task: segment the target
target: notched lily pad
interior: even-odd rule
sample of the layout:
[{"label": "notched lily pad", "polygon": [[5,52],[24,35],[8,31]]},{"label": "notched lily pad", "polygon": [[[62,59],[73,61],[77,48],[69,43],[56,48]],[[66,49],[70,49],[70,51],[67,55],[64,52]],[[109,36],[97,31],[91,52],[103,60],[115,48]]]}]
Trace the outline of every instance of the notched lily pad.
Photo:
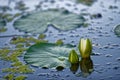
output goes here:
[{"label": "notched lily pad", "polygon": [[34,12],[25,16],[23,16],[14,23],[14,27],[22,31],[33,33],[42,33],[46,31],[48,26],[48,25],[52,25],[53,26],[57,29],[65,31],[68,30],[74,29],[78,27],[80,27],[80,25],[82,25],[85,21],[84,17],[83,16],[68,12],[69,13],[64,13],[67,11],[59,10],[45,10],[47,11],[42,11]]},{"label": "notched lily pad", "polygon": [[119,37],[120,37],[120,25],[117,25],[114,29],[114,33]]},{"label": "notched lily pad", "polygon": [[33,66],[42,67],[51,68],[55,69],[56,67],[56,69],[61,66],[65,68],[68,67],[70,67],[70,64],[68,60],[68,57],[70,50],[74,48],[74,46],[70,45],[66,44],[68,45],[57,45],[53,43],[40,43],[36,44],[30,47],[25,54],[24,59],[26,62],[27,63]]}]

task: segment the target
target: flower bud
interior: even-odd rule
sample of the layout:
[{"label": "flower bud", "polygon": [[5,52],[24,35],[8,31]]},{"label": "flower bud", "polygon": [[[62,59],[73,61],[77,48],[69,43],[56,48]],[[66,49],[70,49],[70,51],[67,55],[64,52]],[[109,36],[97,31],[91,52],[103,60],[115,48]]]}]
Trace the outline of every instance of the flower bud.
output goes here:
[{"label": "flower bud", "polygon": [[90,40],[88,39],[81,39],[79,45],[79,47],[78,47],[82,58],[86,58],[90,57],[90,55],[92,51],[92,44]]},{"label": "flower bud", "polygon": [[74,51],[76,50],[71,50],[69,56],[69,60],[72,64],[77,63],[79,62],[79,58],[76,52]]}]

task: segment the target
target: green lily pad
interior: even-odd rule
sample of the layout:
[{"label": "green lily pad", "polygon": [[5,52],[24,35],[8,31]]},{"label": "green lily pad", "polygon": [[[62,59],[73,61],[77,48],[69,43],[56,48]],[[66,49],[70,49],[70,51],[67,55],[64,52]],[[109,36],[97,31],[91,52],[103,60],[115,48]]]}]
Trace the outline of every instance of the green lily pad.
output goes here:
[{"label": "green lily pad", "polygon": [[114,29],[114,33],[118,36],[120,37],[120,25],[117,25]]},{"label": "green lily pad", "polygon": [[36,44],[30,47],[25,54],[24,59],[26,62],[27,63],[33,66],[48,68],[52,68],[54,69],[60,67],[65,67],[63,68],[70,67],[70,62],[69,64],[68,58],[70,50],[74,48],[74,46],[68,44],[66,45],[59,45],[52,43],[40,43]]},{"label": "green lily pad", "polygon": [[74,29],[78,27],[80,27],[80,25],[81,25],[85,22],[85,18],[84,20],[83,16],[72,13],[67,12],[69,11],[57,10],[44,10],[46,11],[42,11],[34,12],[25,16],[23,16],[14,23],[14,27],[22,31],[33,33],[42,33],[46,31],[48,26],[48,25],[52,25],[53,26],[57,29],[65,31],[68,30]]}]

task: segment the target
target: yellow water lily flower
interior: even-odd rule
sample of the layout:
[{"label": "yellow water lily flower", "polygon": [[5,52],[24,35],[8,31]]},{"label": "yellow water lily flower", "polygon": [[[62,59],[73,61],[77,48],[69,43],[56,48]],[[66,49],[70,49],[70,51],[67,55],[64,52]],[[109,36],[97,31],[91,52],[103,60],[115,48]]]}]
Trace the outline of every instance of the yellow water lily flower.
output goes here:
[{"label": "yellow water lily flower", "polygon": [[69,61],[71,64],[78,63],[79,62],[79,58],[76,52],[74,51],[76,50],[71,50],[69,56]]},{"label": "yellow water lily flower", "polygon": [[90,55],[92,51],[92,44],[90,40],[91,39],[86,38],[88,39],[84,39],[82,38],[79,43],[79,47],[78,47],[82,58],[86,58],[90,57]]}]

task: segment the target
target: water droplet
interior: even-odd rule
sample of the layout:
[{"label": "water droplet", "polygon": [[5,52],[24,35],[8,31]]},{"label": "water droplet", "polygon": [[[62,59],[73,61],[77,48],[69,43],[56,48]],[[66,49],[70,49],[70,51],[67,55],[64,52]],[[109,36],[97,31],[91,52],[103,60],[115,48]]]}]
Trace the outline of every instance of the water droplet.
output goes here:
[{"label": "water droplet", "polygon": [[111,62],[109,62],[105,64],[110,65],[111,65]]},{"label": "water droplet", "polygon": [[112,57],[112,55],[111,54],[107,54],[104,56],[108,57]]},{"label": "water droplet", "polygon": [[120,61],[120,57],[119,57],[115,59],[118,61]]}]

